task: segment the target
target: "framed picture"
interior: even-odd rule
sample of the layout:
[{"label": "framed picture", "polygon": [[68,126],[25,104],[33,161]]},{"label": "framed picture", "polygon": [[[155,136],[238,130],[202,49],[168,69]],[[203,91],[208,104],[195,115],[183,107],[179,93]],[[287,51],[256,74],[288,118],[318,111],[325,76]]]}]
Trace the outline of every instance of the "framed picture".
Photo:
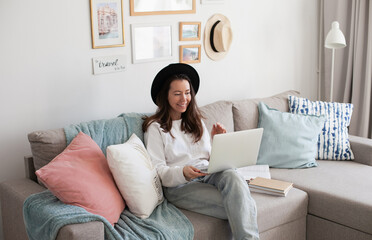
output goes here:
[{"label": "framed picture", "polygon": [[91,16],[92,47],[95,48],[120,47],[125,45],[124,36],[123,11],[123,7],[122,0],[90,0]]},{"label": "framed picture", "polygon": [[170,14],[187,14],[196,12],[195,0],[130,0],[130,15],[133,16],[153,15]]},{"label": "framed picture", "polygon": [[225,0],[201,0],[201,3],[204,4],[217,4],[215,3],[220,4],[221,4],[225,2]]},{"label": "framed picture", "polygon": [[201,26],[201,22],[180,22],[179,29],[179,37],[180,41],[189,41],[200,40]]},{"label": "framed picture", "polygon": [[131,24],[132,46],[132,57],[133,63],[137,63],[153,61],[164,60],[168,60],[173,58],[172,28],[172,24]]},{"label": "framed picture", "polygon": [[180,63],[199,63],[201,60],[201,45],[181,45],[180,48]]}]

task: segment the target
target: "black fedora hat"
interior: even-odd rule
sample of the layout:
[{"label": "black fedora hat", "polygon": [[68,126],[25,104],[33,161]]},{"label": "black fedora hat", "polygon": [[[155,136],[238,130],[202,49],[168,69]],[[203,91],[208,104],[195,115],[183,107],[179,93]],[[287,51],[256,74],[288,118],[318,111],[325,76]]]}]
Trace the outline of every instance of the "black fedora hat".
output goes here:
[{"label": "black fedora hat", "polygon": [[164,83],[167,79],[173,75],[180,74],[184,74],[188,76],[190,78],[192,87],[193,87],[195,94],[198,92],[200,80],[199,76],[196,70],[191,66],[187,64],[179,63],[175,63],[167,66],[162,69],[155,77],[152,84],[151,91],[151,96],[154,103],[156,104],[156,99],[158,94],[162,88]]}]

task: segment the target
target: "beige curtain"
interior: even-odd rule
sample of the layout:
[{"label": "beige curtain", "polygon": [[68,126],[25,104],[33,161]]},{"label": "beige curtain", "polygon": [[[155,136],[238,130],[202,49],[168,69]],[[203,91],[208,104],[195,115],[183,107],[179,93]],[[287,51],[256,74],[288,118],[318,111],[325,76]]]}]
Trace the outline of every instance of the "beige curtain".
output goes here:
[{"label": "beige curtain", "polygon": [[333,101],[353,103],[354,109],[349,130],[350,134],[371,138],[372,132],[372,5],[369,0],[321,0],[320,5],[320,74],[320,98],[325,101],[329,100],[330,90],[331,66],[332,50],[324,48],[324,41],[333,21],[338,21],[341,29],[345,36],[347,45],[344,49],[335,49],[334,83],[333,96]]}]

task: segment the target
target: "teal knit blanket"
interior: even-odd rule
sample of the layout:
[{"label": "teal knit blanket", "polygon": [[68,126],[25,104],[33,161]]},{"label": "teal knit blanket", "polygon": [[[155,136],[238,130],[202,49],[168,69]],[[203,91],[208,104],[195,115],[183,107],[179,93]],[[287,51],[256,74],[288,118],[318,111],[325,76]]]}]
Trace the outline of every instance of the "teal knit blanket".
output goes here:
[{"label": "teal knit blanket", "polygon": [[143,122],[142,117],[148,114],[134,113],[124,113],[113,119],[96,120],[77,124],[72,124],[64,128],[65,136],[66,134],[67,145],[69,145],[75,136],[80,132],[82,132],[90,136],[98,145],[102,150],[106,156],[106,148],[111,145],[119,144],[123,143],[128,140],[133,133],[134,133],[143,141],[144,134],[142,130],[142,124]]},{"label": "teal knit blanket", "polygon": [[[152,239],[165,240],[184,240],[193,239],[194,231],[192,224],[182,212],[173,205],[164,200],[153,212],[148,219],[141,219],[132,214],[127,208],[123,211],[118,222],[114,227],[102,216],[91,214],[84,209],[76,206],[64,204],[48,190],[32,195],[24,201],[23,211],[26,229],[28,235],[31,240],[50,239],[55,239],[60,229],[64,226],[69,224],[84,223],[92,221],[102,221],[104,225],[105,239],[110,240],[148,240]],[[142,117],[146,114],[132,113],[126,113],[112,119],[92,121],[78,124],[70,125],[64,128],[68,145],[77,134],[81,131],[90,136],[100,147],[105,154],[107,146],[111,145],[125,143],[134,132],[143,142]]]},{"label": "teal knit blanket", "polygon": [[189,240],[193,239],[194,231],[191,223],[182,212],[173,205],[164,200],[153,212],[148,219],[141,219],[133,215],[127,208],[123,211],[117,224],[113,227],[106,219],[101,216],[92,214],[80,207],[65,204],[60,201],[48,190],[32,195],[24,201],[23,211],[26,230],[30,240],[54,240],[57,236],[59,229],[66,225],[73,224],[84,223],[92,221],[101,221],[104,225],[104,230],[105,240],[150,240],[154,239],[163,240]]}]

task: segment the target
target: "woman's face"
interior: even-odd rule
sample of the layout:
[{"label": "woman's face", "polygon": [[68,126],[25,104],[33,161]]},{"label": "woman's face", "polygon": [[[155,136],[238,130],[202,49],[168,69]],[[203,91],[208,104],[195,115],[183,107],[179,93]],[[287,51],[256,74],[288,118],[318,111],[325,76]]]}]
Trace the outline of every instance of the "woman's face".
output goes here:
[{"label": "woman's face", "polygon": [[188,81],[183,79],[178,79],[171,82],[170,87],[168,94],[168,101],[171,108],[170,117],[171,115],[172,120],[177,120],[181,118],[181,114],[186,111],[189,104],[191,100],[191,93],[190,86]]}]

